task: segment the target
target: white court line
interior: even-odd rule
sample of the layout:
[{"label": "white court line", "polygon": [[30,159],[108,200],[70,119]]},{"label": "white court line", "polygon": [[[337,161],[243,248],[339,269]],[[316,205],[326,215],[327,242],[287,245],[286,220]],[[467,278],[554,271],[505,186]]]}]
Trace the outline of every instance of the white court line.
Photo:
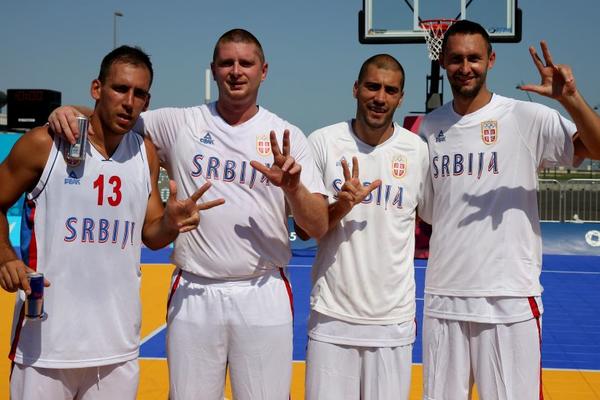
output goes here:
[{"label": "white court line", "polygon": [[[290,267],[305,268],[312,268],[312,265],[308,264],[289,264],[286,266]],[[426,269],[426,267],[424,266],[415,266],[415,269]]]},{"label": "white court line", "polygon": [[153,331],[151,333],[144,337],[140,344],[141,345],[142,345],[149,341],[161,331],[166,328],[166,323],[161,326]]},{"label": "white court line", "polygon": [[167,266],[173,266],[174,268],[174,264],[170,263],[171,262],[157,263],[146,263],[142,262],[141,264],[144,266],[151,266],[156,267],[156,266],[160,267]]},{"label": "white court line", "polygon": [[544,366],[543,370],[562,371],[582,372],[597,372],[600,370],[589,369],[585,369],[565,368],[545,368]]},{"label": "white court line", "polygon": [[[575,372],[599,372],[599,370],[589,369],[583,369],[561,368],[548,368],[544,367],[542,368],[544,371]],[[148,357],[140,357],[140,359],[145,360],[166,360],[166,358]],[[301,360],[293,360],[292,363],[297,364],[305,364],[305,361]],[[421,366],[423,364],[421,363],[413,362],[412,365],[417,365]]]},{"label": "white court line", "polygon": [[579,274],[596,275],[600,275],[600,272],[590,271],[566,271],[556,270],[558,271],[552,270],[542,270],[542,273],[548,273],[567,274]]},{"label": "white court line", "polygon": [[[600,275],[600,271],[576,271],[554,270],[542,270],[542,273],[546,273],[569,274],[577,274],[596,275]],[[303,268],[309,268],[313,267],[311,265],[299,264],[289,264],[288,267]],[[426,269],[426,267],[424,266],[416,266],[413,268],[418,269]]]},{"label": "white court line", "polygon": [[[580,369],[560,368],[548,368],[544,367],[541,369],[545,370],[560,371],[587,372],[597,372],[600,370],[588,369]],[[304,364],[305,364],[305,361],[299,360],[294,360],[293,363]],[[412,366],[417,365],[421,366],[423,364],[420,362],[412,362]]]}]

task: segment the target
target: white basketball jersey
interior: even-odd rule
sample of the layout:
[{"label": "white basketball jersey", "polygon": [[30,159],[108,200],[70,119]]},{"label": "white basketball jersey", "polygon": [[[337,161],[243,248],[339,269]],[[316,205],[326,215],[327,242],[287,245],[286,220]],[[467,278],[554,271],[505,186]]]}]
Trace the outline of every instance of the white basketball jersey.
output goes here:
[{"label": "white basketball jersey", "polygon": [[144,126],[136,125],[136,130],[146,132],[158,149],[161,160],[178,186],[178,197],[187,198],[208,180],[213,185],[203,197],[203,201],[225,198],[225,205],[202,212],[198,228],[177,238],[172,258],[173,263],[182,269],[200,276],[215,279],[242,279],[262,275],[266,270],[286,266],[290,257],[286,209],[283,191],[269,182],[265,177],[250,165],[251,159],[270,165],[273,161],[269,138],[270,130],[275,131],[281,149],[284,129],[290,129],[291,154],[302,167],[301,180],[311,193],[323,193],[324,189],[320,178],[315,171],[313,158],[305,136],[299,129],[261,107],[251,119],[237,126],[231,126],[218,115],[215,103],[211,104],[188,108],[166,108],[143,113],[140,119]]},{"label": "white basketball jersey", "polygon": [[572,164],[574,151],[572,141],[576,127],[556,111],[539,104],[518,101],[494,94],[490,102],[482,108],[470,114],[462,116],[454,112],[451,102],[426,116],[420,130],[429,143],[434,198],[433,205],[433,232],[430,242],[430,253],[426,277],[426,293],[450,296],[481,297],[496,296],[538,296],[542,290],[539,280],[541,269],[541,237],[537,205],[537,170],[543,166]]},{"label": "white basketball jersey", "polygon": [[311,307],[318,312],[350,323],[384,325],[413,320],[415,315],[415,288],[413,258],[416,209],[423,205],[426,192],[430,186],[427,144],[415,134],[394,123],[394,135],[383,143],[374,147],[364,143],[353,133],[350,121],[322,128],[310,135],[309,140],[312,145],[317,165],[323,177],[330,202],[335,202],[344,182],[341,160],[346,159],[351,169],[353,155],[358,159],[360,179],[367,185],[377,179],[383,180],[381,186],[375,190],[360,204],[356,206],[331,230],[319,242],[319,247],[313,267],[313,287],[311,295]]},{"label": "white basketball jersey", "polygon": [[107,160],[89,144],[84,162],[76,166],[69,166],[62,155],[68,144],[56,138],[42,176],[33,191],[27,195],[26,209],[23,215],[21,249],[24,262],[42,274],[52,283],[44,292],[44,308],[48,318],[40,320],[23,320],[22,308],[24,295],[21,290],[15,309],[12,356],[16,363],[47,368],[75,368],[106,365],[134,359],[138,356],[140,325],[140,267],[141,233],[151,186],[146,152],[142,137],[133,133],[127,133],[112,157]]}]

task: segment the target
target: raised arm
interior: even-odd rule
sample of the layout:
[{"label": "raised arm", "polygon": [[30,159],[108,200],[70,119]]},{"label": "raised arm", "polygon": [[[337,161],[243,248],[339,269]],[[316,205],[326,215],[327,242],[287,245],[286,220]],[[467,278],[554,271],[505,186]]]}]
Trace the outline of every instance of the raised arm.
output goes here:
[{"label": "raised arm", "polygon": [[[19,259],[10,242],[7,215],[7,211],[19,198],[22,194],[33,189],[42,173],[52,145],[52,139],[46,127],[32,129],[16,142],[8,156],[0,165],[0,182],[2,182],[2,189],[0,193],[0,286],[11,293],[19,289],[24,289],[29,295],[30,289],[26,273],[33,271]],[[49,285],[48,280],[44,284]]]},{"label": "raised arm", "polygon": [[147,209],[142,234],[142,239],[145,245],[152,249],[162,248],[175,240],[179,233],[187,232],[196,228],[200,221],[200,212],[225,203],[223,199],[218,199],[198,204],[196,203],[209,188],[211,184],[207,182],[191,196],[184,200],[177,200],[177,188],[174,181],[170,181],[170,194],[165,208],[163,208],[158,188],[159,162],[156,150],[148,138],[144,140],[148,156],[152,186],[152,191],[148,201]]},{"label": "raised arm", "polygon": [[327,204],[325,199],[320,193],[311,193],[300,181],[302,167],[290,154],[290,132],[286,129],[283,135],[283,146],[280,150],[274,130],[270,132],[270,140],[274,161],[270,168],[257,161],[251,161],[251,165],[265,176],[272,184],[281,188],[297,225],[312,237],[319,238],[327,232]]},{"label": "raised arm", "polygon": [[529,48],[533,61],[540,74],[541,83],[537,85],[530,84],[519,86],[521,90],[533,92],[559,101],[570,115],[578,130],[574,137],[575,155],[581,157],[600,159],[600,116],[590,107],[577,89],[573,72],[569,66],[554,63],[546,41],[540,43],[545,63],[541,59],[533,46]]}]

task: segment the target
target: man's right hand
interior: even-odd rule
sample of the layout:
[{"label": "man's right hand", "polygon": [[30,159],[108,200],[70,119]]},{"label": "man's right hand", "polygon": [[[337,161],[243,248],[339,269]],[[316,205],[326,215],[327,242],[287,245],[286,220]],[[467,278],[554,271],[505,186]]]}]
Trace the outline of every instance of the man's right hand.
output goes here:
[{"label": "man's right hand", "polygon": [[367,186],[363,186],[359,178],[359,166],[357,157],[352,157],[352,173],[351,173],[347,162],[344,158],[341,162],[345,181],[341,188],[341,190],[338,194],[338,202],[344,203],[345,208],[349,211],[355,206],[359,204],[374,190],[381,185],[382,181],[378,179],[371,183]]},{"label": "man's right hand", "polygon": [[[20,289],[24,290],[27,295],[31,294],[31,290],[27,274],[35,271],[28,267],[20,260],[16,259],[0,264],[0,286],[5,290],[9,292],[14,292]],[[46,287],[50,286],[50,282],[44,279],[44,286]]]},{"label": "man's right hand", "polygon": [[[57,108],[53,110],[48,119],[49,125],[52,131],[60,137],[64,138],[72,144],[74,144],[79,135],[77,117],[80,116],[86,116],[73,106],[65,105]],[[93,129],[90,123],[87,133],[93,135]]]}]

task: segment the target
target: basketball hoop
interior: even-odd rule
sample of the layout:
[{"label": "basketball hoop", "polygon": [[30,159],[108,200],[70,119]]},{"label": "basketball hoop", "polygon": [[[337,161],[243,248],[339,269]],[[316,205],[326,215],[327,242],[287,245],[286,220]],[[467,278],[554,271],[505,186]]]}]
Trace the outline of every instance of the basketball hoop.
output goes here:
[{"label": "basketball hoop", "polygon": [[424,20],[419,23],[420,27],[426,32],[425,39],[427,45],[429,58],[432,60],[438,60],[440,52],[441,52],[443,39],[446,32],[449,27],[457,21],[454,19],[433,19],[431,20]]}]

